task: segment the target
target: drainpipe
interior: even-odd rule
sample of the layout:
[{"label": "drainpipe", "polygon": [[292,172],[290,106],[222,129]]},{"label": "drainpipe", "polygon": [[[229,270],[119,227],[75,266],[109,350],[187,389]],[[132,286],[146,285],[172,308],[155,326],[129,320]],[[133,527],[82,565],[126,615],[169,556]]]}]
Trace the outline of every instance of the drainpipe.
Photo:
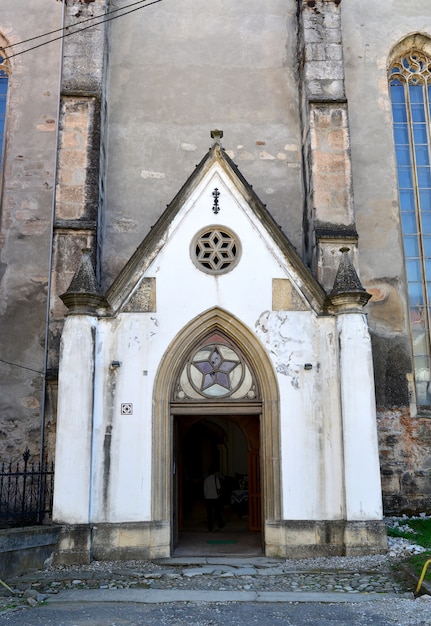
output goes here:
[{"label": "drainpipe", "polygon": [[[39,460],[40,467],[42,468],[44,448],[45,426],[46,395],[47,391],[47,381],[46,381],[48,365],[50,306],[53,262],[53,248],[54,230],[55,208],[56,188],[58,164],[57,160],[59,141],[59,125],[61,101],[62,74],[63,72],[63,59],[64,37],[60,41],[59,75],[57,113],[57,121],[55,145],[56,147],[53,174],[54,183],[53,188],[51,212],[51,232],[49,252],[47,292],[47,299],[45,321],[44,356],[42,389],[41,410],[40,443]],[[39,483],[38,494],[38,505],[37,522],[40,523],[41,487]],[[64,34],[65,20],[65,0],[62,3],[62,15],[61,22]]]}]

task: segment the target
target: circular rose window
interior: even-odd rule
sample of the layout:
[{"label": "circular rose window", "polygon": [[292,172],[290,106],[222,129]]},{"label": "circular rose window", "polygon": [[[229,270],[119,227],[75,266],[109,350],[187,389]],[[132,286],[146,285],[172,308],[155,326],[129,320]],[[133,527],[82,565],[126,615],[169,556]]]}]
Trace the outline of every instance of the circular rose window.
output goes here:
[{"label": "circular rose window", "polygon": [[191,256],[194,263],[200,270],[210,274],[220,274],[228,272],[238,263],[241,251],[239,241],[236,235],[224,227],[218,227],[214,226],[200,231],[191,244]]}]

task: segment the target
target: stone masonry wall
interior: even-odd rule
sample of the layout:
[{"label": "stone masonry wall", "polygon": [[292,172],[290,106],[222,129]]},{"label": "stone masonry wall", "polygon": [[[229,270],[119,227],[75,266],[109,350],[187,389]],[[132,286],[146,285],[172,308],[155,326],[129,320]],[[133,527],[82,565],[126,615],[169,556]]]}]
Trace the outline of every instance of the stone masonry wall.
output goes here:
[{"label": "stone masonry wall", "polygon": [[430,418],[411,417],[408,410],[395,409],[378,412],[378,426],[381,472],[384,509],[385,514],[417,514],[423,512],[431,513],[431,422]]},{"label": "stone masonry wall", "polygon": [[301,74],[303,145],[306,191],[304,214],[304,229],[305,257],[321,283],[328,292],[332,287],[338,265],[340,248],[346,244],[353,249],[353,256],[357,265],[355,220],[352,187],[352,175],[350,149],[349,115],[344,86],[344,68],[340,2],[336,0],[302,0],[299,24],[300,32],[298,54],[299,65],[303,70]]}]

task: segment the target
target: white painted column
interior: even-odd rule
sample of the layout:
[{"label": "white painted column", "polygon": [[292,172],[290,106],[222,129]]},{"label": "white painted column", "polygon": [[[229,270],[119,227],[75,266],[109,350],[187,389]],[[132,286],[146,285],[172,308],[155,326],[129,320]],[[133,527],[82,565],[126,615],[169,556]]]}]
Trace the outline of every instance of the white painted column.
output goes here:
[{"label": "white painted column", "polygon": [[89,522],[89,511],[91,484],[91,461],[95,341],[97,319],[90,315],[70,315],[66,317],[61,343],[60,355],[57,424],[55,480],[54,485],[53,521],[71,524],[83,524]]},{"label": "white painted column", "polygon": [[366,316],[358,311],[349,313],[340,313],[337,317],[337,324],[340,346],[340,376],[344,453],[344,477],[345,483],[346,517],[348,521],[380,520],[383,516],[378,448],[374,384],[371,345]]}]

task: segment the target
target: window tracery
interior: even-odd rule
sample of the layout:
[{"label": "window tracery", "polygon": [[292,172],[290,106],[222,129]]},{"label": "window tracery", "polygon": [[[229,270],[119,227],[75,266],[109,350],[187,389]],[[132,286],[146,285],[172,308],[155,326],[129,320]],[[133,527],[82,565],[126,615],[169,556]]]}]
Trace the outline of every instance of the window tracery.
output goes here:
[{"label": "window tracery", "polygon": [[200,231],[195,237],[191,245],[191,256],[193,261],[198,268],[206,273],[213,274],[223,274],[233,269],[238,262],[241,254],[241,249],[238,237],[233,232],[222,226],[214,226]]},{"label": "window tracery", "polygon": [[404,52],[393,61],[389,70],[389,81],[392,105],[394,138],[396,155],[399,197],[410,310],[410,323],[417,406],[424,408],[431,407],[431,348],[430,344],[431,314],[431,160],[430,156],[431,94],[431,56],[423,49],[412,49]]},{"label": "window tracery", "polygon": [[182,369],[175,387],[174,400],[179,401],[210,399],[214,400],[225,399],[254,401],[258,399],[258,390],[255,378],[249,366],[240,351],[235,347],[220,333],[214,333],[193,350]]}]

